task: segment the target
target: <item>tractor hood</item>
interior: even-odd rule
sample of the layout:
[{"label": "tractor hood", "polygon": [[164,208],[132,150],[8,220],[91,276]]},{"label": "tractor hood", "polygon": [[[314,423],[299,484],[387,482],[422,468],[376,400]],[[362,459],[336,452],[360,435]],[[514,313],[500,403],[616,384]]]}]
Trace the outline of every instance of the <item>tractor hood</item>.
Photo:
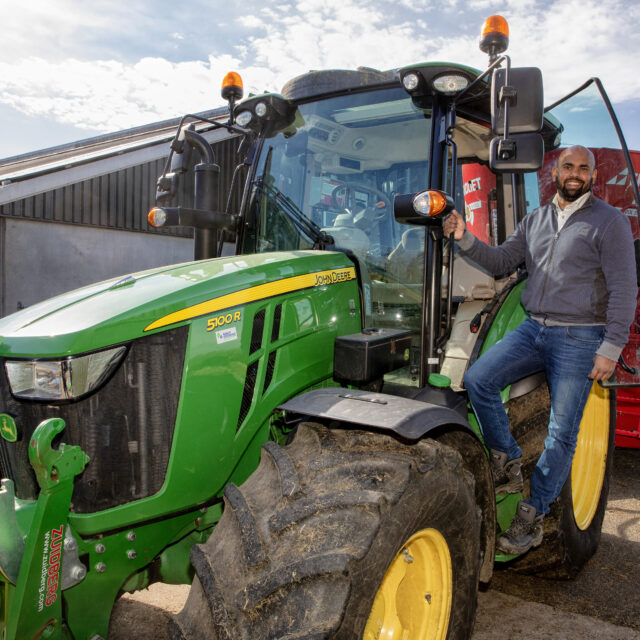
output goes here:
[{"label": "tractor hood", "polygon": [[95,350],[141,337],[148,334],[186,323],[190,320],[260,299],[310,287],[324,285],[332,280],[356,278],[353,264],[344,254],[336,252],[295,251],[227,257],[181,264],[137,273],[82,288],[39,303],[0,320],[0,356],[32,358],[60,357]]}]

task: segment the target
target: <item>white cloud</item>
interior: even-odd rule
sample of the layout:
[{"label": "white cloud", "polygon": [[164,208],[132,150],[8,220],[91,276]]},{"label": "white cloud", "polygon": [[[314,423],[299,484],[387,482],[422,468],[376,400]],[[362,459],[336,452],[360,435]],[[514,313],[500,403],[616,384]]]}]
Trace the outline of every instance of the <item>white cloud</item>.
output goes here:
[{"label": "white cloud", "polygon": [[109,13],[97,11],[94,3],[79,3],[75,0],[30,0],[26,2],[12,2],[10,9],[5,7],[2,15],[3,33],[0,39],[0,59],[6,62],[23,58],[27,55],[51,58],[59,58],[59,54],[67,49],[75,40],[78,25],[82,25],[86,32],[98,34],[103,32],[112,19]]},{"label": "white cloud", "polygon": [[640,75],[636,72],[637,57],[634,53],[634,44],[640,35],[640,7],[636,3],[611,0],[605,2],[590,0],[556,0],[545,12],[539,11],[533,15],[516,11],[509,14],[511,35],[510,44],[512,58],[516,64],[524,66],[541,66],[545,79],[545,92],[548,100],[557,99],[591,77],[597,76],[601,78],[612,100],[619,101],[640,97]]},{"label": "white cloud", "polygon": [[237,19],[239,23],[243,26],[247,28],[264,28],[265,24],[260,18],[254,15],[244,15],[246,16],[241,16]]},{"label": "white cloud", "polygon": [[[156,54],[133,59],[82,59],[79,51],[69,47],[80,38],[121,30],[132,18],[149,19],[150,11],[143,2],[133,2],[133,8],[113,0],[80,3],[75,0],[29,0],[3,16],[5,30],[0,45],[0,101],[32,115],[51,116],[62,122],[106,131],[117,130],[220,105],[219,84],[229,69],[242,73],[246,92],[278,91],[288,79],[312,69],[370,67],[388,69],[426,60],[447,60],[484,68],[488,60],[478,49],[478,32],[488,12],[504,14],[510,25],[510,54],[516,66],[540,66],[544,73],[547,102],[556,99],[595,74],[601,77],[614,102],[640,96],[640,76],[632,49],[640,34],[640,7],[631,0],[610,0],[606,3],[593,0],[505,0],[496,3],[485,0],[449,0],[442,2],[401,0],[392,8],[381,0],[297,0],[286,3],[245,1],[243,16],[234,4],[208,26],[210,55],[204,59],[175,62]],[[165,37],[168,50],[194,40],[191,21],[173,24],[159,7],[157,14],[165,17],[156,35],[149,33],[149,39]],[[232,24],[241,25],[248,33],[243,39],[234,40]],[[228,47],[220,45],[222,34],[230,38]],[[117,49],[119,42],[108,42],[110,50]]]},{"label": "white cloud", "polygon": [[66,60],[62,65],[35,58],[31,58],[14,65],[0,64],[0,74],[4,79],[0,91],[0,101],[13,106],[29,114],[53,117],[59,121],[82,127],[107,131],[123,129],[191,111],[207,109],[221,102],[218,90],[222,76],[229,68],[238,66],[237,60],[228,56],[217,59],[210,58],[208,62],[171,63],[164,59],[144,58],[132,66],[114,61],[90,61]]}]

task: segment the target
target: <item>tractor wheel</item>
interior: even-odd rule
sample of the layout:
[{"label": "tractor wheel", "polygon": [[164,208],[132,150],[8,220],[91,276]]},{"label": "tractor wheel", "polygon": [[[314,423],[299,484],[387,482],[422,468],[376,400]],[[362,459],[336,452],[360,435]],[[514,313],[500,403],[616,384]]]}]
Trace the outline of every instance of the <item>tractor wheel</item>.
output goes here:
[{"label": "tractor wheel", "polygon": [[[607,500],[612,467],[615,433],[615,395],[598,384],[594,384],[583,414],[576,451],[570,474],[559,496],[552,505],[550,513],[544,520],[544,535],[543,544],[514,563],[514,567],[524,572],[533,573],[552,578],[574,578],[598,548]],[[549,402],[548,391],[544,385],[530,395],[529,400],[523,400],[529,416],[522,424],[515,425],[514,434],[521,444],[524,453],[523,460],[525,477],[530,478],[534,466],[542,450],[547,431]],[[510,411],[511,419],[523,412],[521,407]]]},{"label": "tractor wheel", "polygon": [[207,544],[196,546],[190,555],[197,575],[184,609],[169,624],[173,640],[326,639],[450,640],[470,637],[475,616],[480,558],[481,515],[474,496],[474,481],[456,450],[432,440],[407,444],[383,434],[329,428],[316,423],[303,423],[290,445],[283,449],[271,442],[264,445],[259,469],[239,488],[231,484],[225,490],[225,511]]}]

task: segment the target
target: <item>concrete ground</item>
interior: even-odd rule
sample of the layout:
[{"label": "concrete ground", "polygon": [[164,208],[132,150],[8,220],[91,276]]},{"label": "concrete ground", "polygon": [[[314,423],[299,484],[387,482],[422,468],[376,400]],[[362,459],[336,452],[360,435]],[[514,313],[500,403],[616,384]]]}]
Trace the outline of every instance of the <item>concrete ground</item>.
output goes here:
[{"label": "concrete ground", "polygon": [[[498,569],[488,588],[480,593],[477,620],[472,640],[505,640],[511,638],[522,640],[560,639],[565,640],[640,640],[640,449],[619,449],[615,452],[613,477],[599,550],[576,579],[571,581],[555,581],[518,574],[510,569]],[[168,616],[181,610],[188,593],[188,587],[155,584],[150,589],[120,598],[113,611],[109,640],[165,640]]]}]

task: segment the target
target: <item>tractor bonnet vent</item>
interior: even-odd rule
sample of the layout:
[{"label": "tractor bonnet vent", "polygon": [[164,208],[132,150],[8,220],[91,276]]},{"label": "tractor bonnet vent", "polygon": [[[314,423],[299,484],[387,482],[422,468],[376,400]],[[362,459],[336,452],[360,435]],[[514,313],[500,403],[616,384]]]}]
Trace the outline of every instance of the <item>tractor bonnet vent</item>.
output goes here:
[{"label": "tractor bonnet vent", "polygon": [[254,319],[249,354],[252,354],[261,348],[265,319],[265,311],[264,309],[255,314]]},{"label": "tractor bonnet vent", "polygon": [[253,399],[254,391],[258,373],[258,361],[256,361],[247,367],[245,382],[237,426],[236,431],[240,429],[251,407]]},{"label": "tractor bonnet vent", "polygon": [[274,311],[273,323],[272,327],[271,342],[274,342],[278,340],[280,336],[280,330],[282,310],[282,304],[278,304]]}]

